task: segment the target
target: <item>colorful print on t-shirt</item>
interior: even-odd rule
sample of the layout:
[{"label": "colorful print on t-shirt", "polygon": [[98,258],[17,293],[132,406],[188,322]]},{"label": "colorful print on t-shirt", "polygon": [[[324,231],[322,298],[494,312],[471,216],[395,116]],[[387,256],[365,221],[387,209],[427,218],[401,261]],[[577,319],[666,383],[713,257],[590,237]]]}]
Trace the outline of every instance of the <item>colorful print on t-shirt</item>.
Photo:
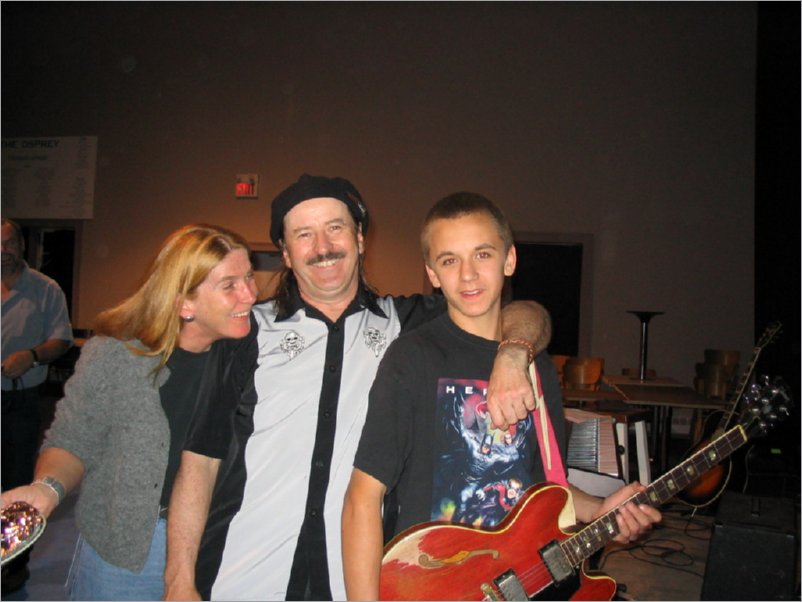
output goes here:
[{"label": "colorful print on t-shirt", "polygon": [[438,440],[435,445],[433,494],[431,520],[459,522],[476,526],[491,527],[499,523],[514,505],[521,493],[533,483],[529,470],[532,464],[533,444],[533,426],[531,415],[504,431],[494,428],[487,406],[486,394],[488,382],[484,380],[440,378],[438,382],[437,402]]}]

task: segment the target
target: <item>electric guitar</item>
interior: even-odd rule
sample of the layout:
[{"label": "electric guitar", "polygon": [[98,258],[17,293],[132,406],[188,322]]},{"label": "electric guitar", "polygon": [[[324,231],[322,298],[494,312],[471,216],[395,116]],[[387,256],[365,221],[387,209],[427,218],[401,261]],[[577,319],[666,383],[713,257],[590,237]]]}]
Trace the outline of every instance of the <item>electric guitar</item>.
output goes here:
[{"label": "electric guitar", "polygon": [[[729,427],[736,415],[738,404],[744,393],[751,378],[762,350],[779,335],[783,324],[776,320],[767,327],[755,347],[750,361],[743,373],[734,393],[728,402],[729,408],[719,412],[712,413],[707,419],[701,436],[690,448],[683,459],[703,447],[708,442],[722,433]],[[702,508],[712,503],[719,498],[729,483],[733,468],[732,458],[727,458],[691,484],[678,495],[677,499],[687,505],[697,508]],[[715,422],[715,416],[719,416],[719,420],[715,428],[710,428]]]},{"label": "electric guitar", "polygon": [[[558,518],[569,502],[569,490],[557,485],[544,483],[529,488],[504,520],[490,531],[469,526],[428,523],[413,527],[399,534],[386,546],[381,569],[380,600],[522,600],[533,599],[610,600],[616,589],[615,581],[600,573],[586,572],[584,562],[618,534],[615,508],[575,533],[567,533],[558,526]],[[744,396],[746,405],[741,422],[726,432],[627,501],[655,506],[667,501],[703,473],[746,443],[749,438],[764,434],[772,424],[787,414],[791,401],[787,388],[779,377],[770,383],[767,378],[762,385],[754,384]]]}]

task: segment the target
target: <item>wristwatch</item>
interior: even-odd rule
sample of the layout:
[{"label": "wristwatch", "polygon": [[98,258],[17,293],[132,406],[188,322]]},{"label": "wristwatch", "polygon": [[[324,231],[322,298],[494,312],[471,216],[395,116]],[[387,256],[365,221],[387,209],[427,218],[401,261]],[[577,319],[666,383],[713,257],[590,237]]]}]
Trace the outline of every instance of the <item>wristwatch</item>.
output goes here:
[{"label": "wristwatch", "polygon": [[29,350],[33,356],[33,362],[32,366],[33,368],[37,367],[41,365],[38,356],[34,348],[29,349]]},{"label": "wristwatch", "polygon": [[66,495],[65,487],[61,482],[54,478],[50,476],[46,476],[39,479],[33,482],[35,483],[39,483],[44,485],[51,489],[57,496],[57,503],[61,503]]}]

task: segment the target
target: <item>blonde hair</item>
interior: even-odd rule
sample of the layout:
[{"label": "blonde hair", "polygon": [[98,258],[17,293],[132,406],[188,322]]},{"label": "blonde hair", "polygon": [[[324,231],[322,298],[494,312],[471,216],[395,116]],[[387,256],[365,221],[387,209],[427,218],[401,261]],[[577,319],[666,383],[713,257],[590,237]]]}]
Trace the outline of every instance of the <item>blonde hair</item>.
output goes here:
[{"label": "blonde hair", "polygon": [[[247,242],[238,234],[217,226],[202,224],[186,225],[172,233],[166,240],[148,270],[143,283],[135,293],[116,306],[100,313],[96,319],[94,328],[97,334],[113,337],[126,342],[132,353],[148,356],[160,356],[160,362],[153,372],[158,373],[164,366],[176,347],[181,327],[179,310],[185,299],[193,299],[197,293],[197,288],[217,265],[232,251],[242,249],[249,253]],[[136,348],[129,342],[137,338],[147,349]]]}]

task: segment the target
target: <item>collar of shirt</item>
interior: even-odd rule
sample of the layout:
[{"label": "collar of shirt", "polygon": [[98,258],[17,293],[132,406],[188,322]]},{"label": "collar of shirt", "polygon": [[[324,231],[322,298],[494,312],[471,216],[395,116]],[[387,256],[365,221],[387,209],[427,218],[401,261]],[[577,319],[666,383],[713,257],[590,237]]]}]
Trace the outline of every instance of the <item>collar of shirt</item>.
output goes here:
[{"label": "collar of shirt", "polygon": [[23,260],[21,260],[21,266],[19,274],[13,286],[10,290],[12,293],[23,290],[30,286],[30,269],[27,263]]},{"label": "collar of shirt", "polygon": [[[380,317],[387,318],[386,314],[379,306],[377,302],[377,295],[373,292],[364,287],[363,283],[360,281],[356,296],[343,313],[341,319],[365,309],[367,309]],[[293,281],[291,284],[291,289],[290,302],[287,311],[279,313],[276,317],[276,321],[279,322],[289,318],[301,309],[306,309],[307,315],[329,322],[329,320],[318,310],[304,301],[301,297],[297,286],[297,282]]]}]

